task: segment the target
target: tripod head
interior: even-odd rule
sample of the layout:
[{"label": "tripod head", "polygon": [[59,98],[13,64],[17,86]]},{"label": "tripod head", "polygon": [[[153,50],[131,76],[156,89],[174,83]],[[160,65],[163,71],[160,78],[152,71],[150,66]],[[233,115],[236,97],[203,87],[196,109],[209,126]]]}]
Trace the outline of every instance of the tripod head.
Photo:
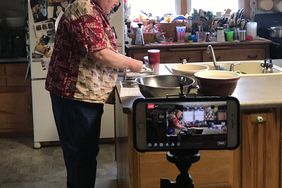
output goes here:
[{"label": "tripod head", "polygon": [[170,162],[175,164],[180,172],[180,173],[176,178],[176,180],[177,181],[173,182],[167,179],[161,179],[160,182],[160,188],[194,188],[194,185],[191,177],[188,171],[192,164],[200,160],[200,155],[198,150],[172,150],[167,152],[167,160]]}]

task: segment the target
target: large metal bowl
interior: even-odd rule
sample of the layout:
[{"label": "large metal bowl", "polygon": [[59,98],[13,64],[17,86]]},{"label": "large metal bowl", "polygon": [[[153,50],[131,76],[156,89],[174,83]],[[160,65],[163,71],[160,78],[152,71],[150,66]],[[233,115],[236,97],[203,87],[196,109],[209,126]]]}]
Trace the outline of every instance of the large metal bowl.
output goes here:
[{"label": "large metal bowl", "polygon": [[145,97],[165,97],[169,95],[179,95],[181,92],[181,84],[183,87],[183,94],[188,94],[192,86],[192,84],[196,81],[192,78],[187,76],[175,75],[150,75],[152,76],[147,76],[136,78],[136,83],[137,81],[141,94]]}]

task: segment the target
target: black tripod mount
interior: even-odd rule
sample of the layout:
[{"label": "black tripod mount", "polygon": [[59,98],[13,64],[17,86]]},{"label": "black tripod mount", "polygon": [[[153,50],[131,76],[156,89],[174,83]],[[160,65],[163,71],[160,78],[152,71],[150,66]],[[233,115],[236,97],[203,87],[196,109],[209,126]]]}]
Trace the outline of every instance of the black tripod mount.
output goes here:
[{"label": "black tripod mount", "polygon": [[188,171],[192,164],[200,160],[200,155],[198,150],[173,150],[167,152],[167,160],[172,163],[174,163],[177,167],[179,169],[180,173],[177,177],[175,182],[167,179],[161,179],[160,182],[160,188],[194,188],[194,185],[191,177]]}]

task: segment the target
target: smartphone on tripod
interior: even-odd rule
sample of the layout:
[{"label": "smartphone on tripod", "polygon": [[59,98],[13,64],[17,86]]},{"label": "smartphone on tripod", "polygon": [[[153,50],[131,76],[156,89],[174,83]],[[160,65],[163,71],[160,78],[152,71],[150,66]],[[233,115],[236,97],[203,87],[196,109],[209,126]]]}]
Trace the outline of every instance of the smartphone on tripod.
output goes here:
[{"label": "smartphone on tripod", "polygon": [[238,99],[233,97],[196,97],[166,98],[141,98],[134,101],[133,106],[133,119],[134,129],[133,127],[134,146],[139,152],[152,151],[190,150],[228,149],[235,149],[239,144],[240,105]]}]

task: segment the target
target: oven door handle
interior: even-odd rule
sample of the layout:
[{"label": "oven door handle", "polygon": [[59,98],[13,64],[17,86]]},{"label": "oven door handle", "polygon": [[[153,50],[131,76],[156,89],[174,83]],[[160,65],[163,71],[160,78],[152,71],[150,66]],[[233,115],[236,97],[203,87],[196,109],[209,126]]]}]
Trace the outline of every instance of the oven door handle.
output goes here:
[{"label": "oven door handle", "polygon": [[281,45],[280,44],[280,43],[272,41],[272,45],[273,44],[277,46]]}]

